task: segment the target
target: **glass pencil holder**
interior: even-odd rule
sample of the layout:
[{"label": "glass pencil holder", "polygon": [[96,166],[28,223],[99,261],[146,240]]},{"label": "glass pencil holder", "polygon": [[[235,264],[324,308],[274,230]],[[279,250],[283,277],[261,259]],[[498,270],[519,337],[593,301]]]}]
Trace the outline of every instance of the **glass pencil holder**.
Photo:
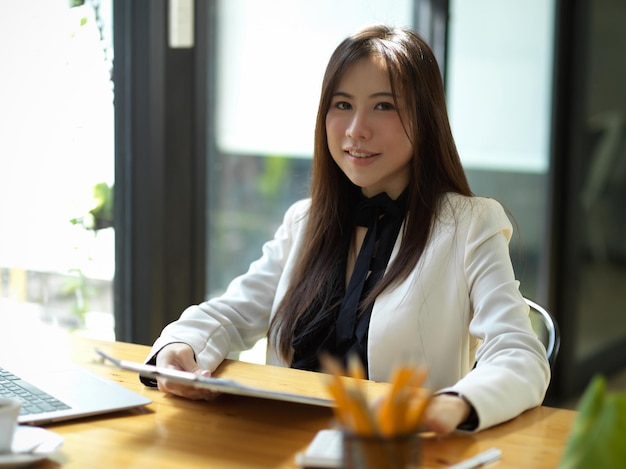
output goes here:
[{"label": "glass pencil holder", "polygon": [[370,436],[363,436],[343,431],[342,468],[347,469],[414,469],[420,467],[421,457],[421,444],[419,435],[415,433],[386,437],[378,435]]}]

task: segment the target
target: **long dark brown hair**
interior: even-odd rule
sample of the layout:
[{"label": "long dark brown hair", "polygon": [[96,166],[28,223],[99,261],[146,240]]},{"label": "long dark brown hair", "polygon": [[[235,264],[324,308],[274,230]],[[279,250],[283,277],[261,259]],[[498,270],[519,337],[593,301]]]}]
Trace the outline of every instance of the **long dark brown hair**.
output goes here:
[{"label": "long dark brown hair", "polygon": [[468,196],[472,196],[450,129],[441,74],[434,55],[428,45],[413,31],[380,25],[365,28],[341,42],[330,58],[323,80],[320,100],[316,122],[311,190],[311,202],[302,250],[289,287],[270,325],[269,340],[274,343],[284,359],[290,363],[292,353],[291,344],[298,319],[314,303],[321,306],[318,314],[324,317],[333,306],[333,282],[345,282],[345,272],[337,272],[337,261],[342,258],[347,241],[353,234],[352,215],[362,190],[348,179],[334,161],[327,145],[326,118],[333,95],[345,71],[357,60],[372,57],[381,57],[386,64],[394,98],[405,100],[406,113],[400,117],[413,146],[410,181],[407,190],[407,214],[399,252],[379,283],[364,301],[362,306],[371,303],[384,289],[407,278],[416,265],[428,241],[441,195],[449,191]]}]

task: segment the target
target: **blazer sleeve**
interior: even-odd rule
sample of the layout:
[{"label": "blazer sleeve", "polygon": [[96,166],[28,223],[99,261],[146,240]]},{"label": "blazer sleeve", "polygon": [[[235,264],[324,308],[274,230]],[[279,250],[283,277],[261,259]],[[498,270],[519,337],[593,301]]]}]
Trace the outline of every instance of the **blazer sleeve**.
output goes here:
[{"label": "blazer sleeve", "polygon": [[475,407],[479,421],[476,431],[513,418],[526,410],[542,403],[550,380],[550,371],[545,349],[532,329],[529,317],[529,310],[519,290],[519,283],[515,278],[509,252],[508,243],[512,234],[511,225],[501,205],[492,199],[479,199],[481,203],[474,205],[470,215],[464,218],[458,225],[458,242],[464,243],[463,260],[472,311],[469,328],[470,334],[480,340],[476,355],[476,366],[453,386],[439,392],[459,392]]},{"label": "blazer sleeve", "polygon": [[187,343],[193,348],[198,364],[203,368],[213,371],[229,353],[248,349],[267,334],[269,323],[278,285],[283,274],[285,263],[292,250],[294,235],[302,226],[307,205],[307,201],[300,201],[291,206],[285,214],[282,225],[278,228],[273,239],[265,243],[262,249],[262,256],[251,264],[247,272],[233,280],[222,295],[197,305],[188,307],[178,319],[165,327],[153,345],[150,356],[151,360],[165,345],[175,342]]}]

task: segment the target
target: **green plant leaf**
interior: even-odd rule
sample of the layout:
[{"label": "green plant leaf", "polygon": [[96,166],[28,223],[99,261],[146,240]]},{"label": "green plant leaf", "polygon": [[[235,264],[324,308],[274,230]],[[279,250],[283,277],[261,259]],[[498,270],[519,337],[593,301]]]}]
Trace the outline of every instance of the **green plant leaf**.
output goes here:
[{"label": "green plant leaf", "polygon": [[580,402],[577,416],[573,424],[560,465],[558,469],[585,469],[590,468],[597,469],[626,467],[626,402],[626,393],[610,393],[606,391],[606,382],[603,376],[597,376],[591,381]]}]

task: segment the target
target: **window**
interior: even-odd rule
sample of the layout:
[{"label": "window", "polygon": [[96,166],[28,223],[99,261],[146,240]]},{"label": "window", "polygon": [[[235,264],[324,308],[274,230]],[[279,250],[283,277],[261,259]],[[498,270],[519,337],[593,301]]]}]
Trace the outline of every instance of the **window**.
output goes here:
[{"label": "window", "polygon": [[521,292],[532,298],[545,293],[540,284],[543,279],[540,271],[542,259],[546,257],[545,228],[548,212],[548,176],[551,120],[554,2],[542,0],[519,0],[503,2],[496,0],[463,1],[453,0],[450,7],[449,45],[447,75],[448,104],[453,133],[472,189],[476,194],[495,198],[505,206],[513,221],[515,234],[511,244],[511,252],[517,277],[521,280]]},{"label": "window", "polygon": [[0,130],[0,260],[0,321],[12,317],[61,325],[65,328],[91,329],[90,334],[112,339],[112,281],[114,270],[114,248],[109,194],[113,181],[113,109],[111,13],[109,1],[93,1],[71,8],[68,1],[31,0],[26,2],[0,2],[0,59],[3,64],[3,77],[0,92],[2,123]]}]

